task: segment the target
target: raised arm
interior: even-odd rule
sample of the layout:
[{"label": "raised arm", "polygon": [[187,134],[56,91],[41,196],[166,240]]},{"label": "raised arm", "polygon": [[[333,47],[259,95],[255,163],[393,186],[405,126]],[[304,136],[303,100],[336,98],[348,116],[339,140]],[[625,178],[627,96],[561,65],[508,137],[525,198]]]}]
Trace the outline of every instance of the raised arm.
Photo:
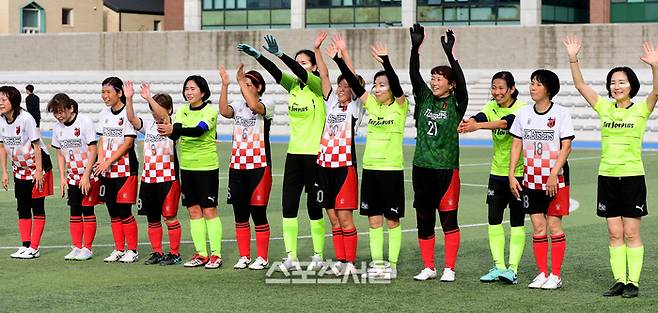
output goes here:
[{"label": "raised arm", "polygon": [[652,89],[650,93],[647,97],[647,106],[650,112],[655,108],[656,103],[658,99],[658,46],[654,47],[651,43],[645,42],[643,46],[645,53],[641,60],[651,66],[652,78]]},{"label": "raised arm", "polygon": [[323,58],[321,50],[321,46],[323,42],[327,36],[327,32],[323,31],[319,31],[317,35],[314,44],[314,51],[316,58],[318,69],[320,75],[323,95],[324,99],[328,99],[330,93],[332,88],[328,70],[327,66]]},{"label": "raised arm", "polygon": [[425,86],[426,84],[422,77],[420,72],[419,49],[424,39],[424,27],[419,24],[414,24],[410,29],[410,34],[412,47],[411,49],[409,65],[409,74],[414,92],[415,93]]},{"label": "raised arm", "polygon": [[455,95],[458,105],[464,113],[466,111],[466,107],[468,103],[468,98],[467,87],[465,77],[462,69],[458,61],[456,60],[455,55],[454,48],[456,40],[454,33],[451,29],[447,29],[445,36],[441,36],[441,43],[450,65],[454,72],[456,77]]},{"label": "raised arm", "polygon": [[252,92],[248,85],[246,83],[246,79],[244,69],[244,65],[240,64],[237,71],[236,76],[242,95],[247,105],[251,110],[257,114],[262,115],[266,115],[266,110],[264,104],[260,100],[260,98],[257,92]]},{"label": "raised arm", "polygon": [[[223,117],[228,118],[234,118],[234,112],[232,108],[228,104],[228,89],[230,82],[229,76],[224,67],[225,66],[220,64],[219,73],[221,80],[221,89],[219,101],[219,112]],[[239,66],[243,66],[242,64]]]},{"label": "raised arm", "polygon": [[352,73],[356,74],[356,71],[351,58],[349,54],[349,52],[347,48],[347,44],[345,39],[340,33],[336,33],[332,38],[332,41],[337,48],[339,49],[340,53],[340,55],[343,59],[348,67],[352,72]]},{"label": "raised arm", "polygon": [[306,84],[308,79],[308,72],[298,63],[293,59],[284,53],[278,44],[275,38],[271,35],[266,35],[265,37],[266,45],[263,46],[264,49],[276,56],[279,57],[300,80],[302,82]]},{"label": "raised arm", "polygon": [[392,66],[389,60],[387,46],[380,42],[376,42],[371,48],[371,54],[373,58],[382,64],[387,77],[389,82],[389,86],[394,97],[397,103],[401,105],[405,104],[406,98],[403,92],[399,79]]},{"label": "raised arm", "polygon": [[238,50],[256,59],[263,68],[270,73],[277,83],[281,82],[283,74],[279,68],[271,61],[263,56],[258,50],[251,46],[246,44],[238,44],[237,47]]},{"label": "raised arm", "polygon": [[579,65],[578,54],[582,46],[580,41],[574,36],[568,36],[562,41],[566,48],[569,60],[572,77],[575,87],[591,107],[595,108],[599,96],[595,90],[591,86],[587,85],[584,79]]},{"label": "raised arm", "polygon": [[141,86],[140,94],[143,99],[147,101],[150,106],[154,116],[161,120],[166,121],[170,121],[170,115],[167,109],[163,108],[158,102],[153,99],[151,95],[150,84],[144,82]]},{"label": "raised arm", "polygon": [[336,63],[341,73],[352,90],[354,95],[361,100],[362,104],[367,101],[368,95],[365,90],[363,86],[360,85],[355,75],[349,68],[343,59],[340,57],[338,49],[334,43],[331,43],[327,48],[327,55],[331,57]]},{"label": "raised arm", "polygon": [[136,116],[133,106],[134,87],[132,81],[126,81],[124,85],[124,90],[123,92],[125,96],[126,100],[126,111],[127,117],[129,121],[133,126],[137,130],[142,128],[142,122],[140,118]]}]

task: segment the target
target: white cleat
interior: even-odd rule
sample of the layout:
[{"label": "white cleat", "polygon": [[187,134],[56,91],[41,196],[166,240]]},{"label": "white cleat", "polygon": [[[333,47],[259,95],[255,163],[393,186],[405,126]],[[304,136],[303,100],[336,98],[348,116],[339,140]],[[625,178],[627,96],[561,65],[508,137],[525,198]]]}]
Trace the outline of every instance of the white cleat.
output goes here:
[{"label": "white cleat", "polygon": [[445,282],[451,282],[455,281],[455,273],[452,269],[448,268],[444,268],[443,274],[442,275],[440,279],[440,281]]},{"label": "white cleat", "polygon": [[31,247],[30,247],[25,250],[19,255],[18,254],[17,258],[24,259],[32,259],[40,257],[40,251],[41,250],[37,249],[36,250]]},{"label": "white cleat", "polygon": [[307,268],[307,271],[317,271],[321,270],[324,266],[325,264],[320,255],[316,254],[315,254],[311,257],[311,261],[309,264]]},{"label": "white cleat", "polygon": [[114,250],[109,256],[104,259],[104,262],[116,262],[120,260],[123,257],[124,253],[123,251]]},{"label": "white cleat", "polygon": [[437,273],[435,269],[425,268],[418,274],[419,275],[414,276],[414,280],[421,281],[423,281],[437,278]]},{"label": "white cleat", "polygon": [[299,261],[295,259],[293,259],[291,255],[288,255],[280,265],[279,263],[279,270],[282,272],[287,272],[295,270],[300,271],[301,271],[301,267]]},{"label": "white cleat", "polygon": [[28,248],[28,247],[21,246],[18,250],[10,255],[11,258],[20,258],[19,256],[25,252]]},{"label": "white cleat", "polygon": [[85,247],[83,247],[83,248],[79,250],[79,252],[76,257],[76,260],[81,261],[89,260],[93,258],[93,254],[92,251]]},{"label": "white cleat", "polygon": [[544,272],[538,274],[528,286],[529,288],[534,289],[539,289],[547,282],[548,278]]},{"label": "white cleat", "polygon": [[358,274],[357,270],[353,263],[349,262],[345,263],[344,262],[343,268],[342,275],[347,277]]},{"label": "white cleat", "polygon": [[139,258],[138,252],[131,250],[127,250],[119,260],[119,262],[124,263],[131,263],[136,262]]},{"label": "white cleat", "polygon": [[561,279],[560,277],[553,274],[550,274],[548,278],[545,283],[541,286],[541,289],[548,290],[554,290],[560,288],[561,288],[562,284]]},{"label": "white cleat", "polygon": [[336,261],[338,262],[334,262],[330,268],[331,273],[336,276],[339,277],[343,275],[343,271],[347,263],[342,263],[344,262]]},{"label": "white cleat", "polygon": [[80,249],[76,247],[73,247],[71,251],[66,255],[64,257],[65,260],[77,260],[77,256],[80,252]]},{"label": "white cleat", "polygon": [[242,256],[238,261],[233,267],[235,269],[243,269],[247,268],[250,263],[251,263],[251,259],[250,258],[246,256]]},{"label": "white cleat", "polygon": [[268,265],[268,261],[259,256],[255,261],[248,266],[250,270],[261,270],[265,269]]}]

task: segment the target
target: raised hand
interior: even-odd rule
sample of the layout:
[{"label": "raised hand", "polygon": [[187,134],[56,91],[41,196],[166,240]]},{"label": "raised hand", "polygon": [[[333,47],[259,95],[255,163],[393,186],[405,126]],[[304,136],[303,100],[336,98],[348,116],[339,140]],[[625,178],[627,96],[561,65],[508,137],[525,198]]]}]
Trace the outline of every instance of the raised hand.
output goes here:
[{"label": "raised hand", "polygon": [[266,35],[264,38],[266,42],[266,45],[263,45],[263,48],[272,54],[278,57],[280,57],[283,55],[283,51],[280,49],[276,40],[272,35]]},{"label": "raised hand", "polygon": [[327,32],[325,31],[320,31],[316,36],[316,38],[314,42],[314,47],[315,49],[319,49],[326,38],[327,36]]},{"label": "raised hand", "polygon": [[445,35],[441,36],[441,43],[445,53],[449,54],[454,56],[454,47],[456,39],[456,38],[452,29],[448,29]]},{"label": "raised hand", "polygon": [[644,54],[640,59],[649,65],[654,66],[658,66],[658,46],[653,46],[650,42],[646,42],[643,44]]},{"label": "raised hand", "polygon": [[326,50],[326,54],[331,58],[333,59],[337,54],[340,58],[339,50],[337,46],[333,42],[329,44],[325,50]]},{"label": "raised hand", "polygon": [[345,38],[339,33],[333,34],[332,41],[339,50],[347,50],[347,44]]},{"label": "raised hand", "polygon": [[386,45],[380,42],[375,42],[371,47],[371,54],[375,60],[376,60],[380,63],[384,63],[383,59],[380,57],[389,55],[388,54],[388,50]]},{"label": "raised hand", "polygon": [[229,85],[230,83],[230,79],[228,74],[225,69],[224,65],[220,65],[219,69],[219,73],[221,80],[222,85]]},{"label": "raised hand", "polygon": [[129,80],[124,83],[123,89],[123,93],[126,98],[130,98],[131,99],[134,95],[134,89],[133,82]]},{"label": "raised hand", "polygon": [[149,83],[142,83],[141,86],[140,94],[143,99],[149,101],[147,100],[151,98],[150,85]]},{"label": "raised hand", "polygon": [[412,46],[412,48],[417,49],[420,47],[423,42],[425,34],[423,25],[418,24],[414,24],[410,29],[409,27]]},{"label": "raised hand", "polygon": [[261,56],[261,54],[258,50],[251,46],[246,44],[238,44],[237,47],[238,50],[242,52],[255,58],[257,58]]},{"label": "raised hand", "polygon": [[236,75],[236,80],[239,82],[243,81],[245,77],[244,66],[244,64],[240,64],[237,70]]},{"label": "raised hand", "polygon": [[582,46],[581,42],[580,42],[576,36],[568,36],[563,40],[563,44],[566,46],[568,57],[569,55],[570,62],[576,62],[577,60],[577,56]]}]

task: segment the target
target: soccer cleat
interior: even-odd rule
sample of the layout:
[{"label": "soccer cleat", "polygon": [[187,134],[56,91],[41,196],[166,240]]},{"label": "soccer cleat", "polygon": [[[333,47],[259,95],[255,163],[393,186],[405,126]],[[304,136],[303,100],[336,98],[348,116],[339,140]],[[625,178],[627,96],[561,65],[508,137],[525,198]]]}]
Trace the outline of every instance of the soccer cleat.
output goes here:
[{"label": "soccer cleat", "polygon": [[518,282],[518,277],[516,272],[510,268],[502,272],[499,276],[499,280],[508,284],[517,284]]},{"label": "soccer cleat", "polygon": [[499,280],[499,276],[505,271],[495,267],[494,267],[490,269],[488,273],[480,277],[480,281],[483,282],[494,282]]},{"label": "soccer cleat", "polygon": [[251,259],[250,258],[246,256],[242,256],[238,261],[233,267],[235,269],[243,269],[247,268],[250,263],[251,263]]},{"label": "soccer cleat", "polygon": [[183,267],[196,267],[203,266],[208,263],[209,259],[208,257],[195,253],[191,259],[183,265],[185,266]]},{"label": "soccer cleat", "polygon": [[220,256],[215,255],[211,255],[208,262],[205,264],[205,268],[208,269],[217,269],[221,267],[223,263],[223,261]]},{"label": "soccer cleat", "polygon": [[80,250],[79,248],[75,247],[73,247],[71,251],[66,255],[64,257],[65,260],[77,260],[77,255],[79,254]]},{"label": "soccer cleat", "polygon": [[124,263],[132,263],[136,262],[139,258],[138,252],[131,250],[127,250],[124,254],[119,260],[119,262]]},{"label": "soccer cleat", "polygon": [[354,275],[358,275],[357,270],[353,263],[349,262],[345,263],[344,264],[344,265],[342,273],[343,276],[347,276],[348,277]]},{"label": "soccer cleat", "polygon": [[307,271],[317,271],[321,270],[324,266],[325,264],[321,257],[317,254],[315,254],[311,257],[311,261],[309,264],[307,268]]},{"label": "soccer cleat", "polygon": [[558,275],[550,274],[547,280],[541,287],[541,289],[548,290],[554,290],[560,288],[561,288],[562,284],[561,279]]},{"label": "soccer cleat", "polygon": [[544,272],[538,274],[528,286],[528,288],[535,289],[540,289],[544,283],[548,280],[548,278]]},{"label": "soccer cleat", "polygon": [[385,268],[385,278],[390,279],[396,279],[397,277],[397,270],[396,266],[390,266],[390,262]]},{"label": "soccer cleat", "polygon": [[23,253],[29,248],[27,247],[21,246],[18,250],[10,255],[11,258],[20,258],[19,256]]},{"label": "soccer cleat", "polygon": [[279,265],[279,270],[282,272],[286,272],[290,271],[295,270],[301,271],[301,267],[299,261],[294,259],[293,259],[291,255],[288,255],[288,257],[282,260],[284,261]]},{"label": "soccer cleat", "polygon": [[109,256],[104,259],[104,262],[116,262],[120,260],[123,257],[124,253],[123,251],[115,250],[109,255]]},{"label": "soccer cleat", "polygon": [[248,266],[249,269],[254,270],[261,270],[267,267],[268,265],[268,261],[259,256],[255,261]]},{"label": "soccer cleat", "polygon": [[419,281],[423,281],[432,279],[436,279],[437,275],[437,273],[435,269],[428,268],[424,268],[419,274],[413,277],[415,281],[416,280]]},{"label": "soccer cleat", "polygon": [[154,252],[153,252],[148,259],[144,261],[144,264],[147,265],[152,265],[161,263],[164,258],[164,256],[162,253]]},{"label": "soccer cleat", "polygon": [[336,261],[338,262],[334,262],[330,268],[331,273],[338,277],[339,277],[343,275],[343,270],[346,263],[340,262],[342,261]]},{"label": "soccer cleat", "polygon": [[455,281],[455,273],[452,269],[448,268],[444,268],[443,274],[442,275],[440,279],[443,282],[451,282]]},{"label": "soccer cleat", "polygon": [[606,297],[617,296],[622,295],[625,289],[626,286],[627,285],[621,282],[616,282],[609,290],[605,291],[602,295]]},{"label": "soccer cleat", "polygon": [[380,279],[385,279],[387,274],[385,269],[386,268],[381,266],[377,266],[375,267],[371,267],[366,271],[367,272],[362,274],[362,278],[365,279],[375,280]]},{"label": "soccer cleat", "polygon": [[40,251],[41,250],[37,249],[36,250],[31,247],[30,247],[25,250],[19,256],[18,254],[18,258],[23,259],[32,259],[40,257]]},{"label": "soccer cleat", "polygon": [[160,262],[159,264],[163,266],[179,264],[182,262],[182,259],[180,255],[178,254],[167,253]]},{"label": "soccer cleat", "polygon": [[76,260],[81,261],[92,259],[93,255],[92,251],[85,247],[83,247],[83,248],[79,250],[79,252],[76,256]]},{"label": "soccer cleat", "polygon": [[633,298],[638,297],[639,293],[639,287],[635,285],[632,283],[627,283],[623,291],[622,296],[624,298]]}]

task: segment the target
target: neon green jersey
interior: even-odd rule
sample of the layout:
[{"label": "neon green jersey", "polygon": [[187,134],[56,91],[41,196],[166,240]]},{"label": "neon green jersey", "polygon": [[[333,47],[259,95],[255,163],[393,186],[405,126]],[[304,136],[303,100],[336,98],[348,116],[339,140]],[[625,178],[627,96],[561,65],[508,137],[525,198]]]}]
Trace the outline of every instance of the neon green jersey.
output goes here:
[{"label": "neon green jersey", "polygon": [[[511,146],[513,138],[508,131],[510,124],[507,129],[498,129],[492,130],[493,150],[493,155],[490,172],[492,175],[503,176],[508,176],[511,151]],[[501,120],[504,117],[515,114],[519,109],[527,105],[527,103],[519,100],[516,100],[509,108],[501,107],[494,99],[485,104],[481,112],[485,114],[489,122]],[[514,175],[518,177],[523,176],[523,162],[518,162]]]},{"label": "neon green jersey", "polygon": [[323,132],[326,115],[326,111],[322,91],[321,82],[320,78],[309,72],[308,77],[307,84],[303,84],[293,76],[284,73],[279,84],[289,92],[289,97],[288,112],[290,123],[290,139],[288,149],[288,153],[293,154],[300,154],[317,155],[320,148],[320,142]]},{"label": "neon green jersey", "polygon": [[641,156],[642,152],[642,143],[646,128],[646,124],[650,114],[645,100],[638,103],[633,103],[629,108],[617,108],[615,102],[599,96],[595,108],[600,118],[602,151],[599,171],[599,175],[605,176],[616,177],[633,176],[644,175],[644,169]]},{"label": "neon green jersey", "polygon": [[368,95],[368,98],[364,106],[368,113],[369,118],[367,130],[366,145],[363,160],[363,168],[371,170],[403,170],[403,141],[406,118],[409,104],[407,99],[402,106],[396,102],[389,105],[385,105],[378,102],[373,95]]},{"label": "neon green jersey", "polygon": [[187,103],[175,113],[174,123],[181,123],[183,127],[196,127],[201,121],[208,125],[209,130],[199,137],[195,137],[181,136],[178,144],[179,150],[179,164],[181,169],[201,171],[219,169],[218,157],[216,149],[216,132],[218,113],[217,108],[209,104],[205,104],[199,107],[193,108]]}]

